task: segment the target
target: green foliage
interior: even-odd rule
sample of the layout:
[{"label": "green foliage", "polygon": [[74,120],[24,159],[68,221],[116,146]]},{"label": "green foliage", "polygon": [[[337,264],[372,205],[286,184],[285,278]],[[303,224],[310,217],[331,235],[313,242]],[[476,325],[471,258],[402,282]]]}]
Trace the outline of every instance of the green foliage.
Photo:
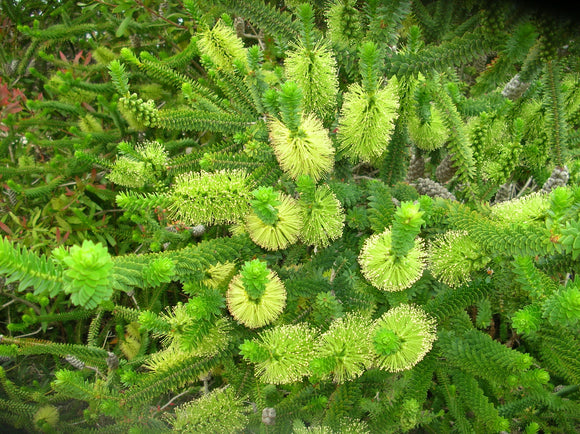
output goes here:
[{"label": "green foliage", "polygon": [[0,242],[0,272],[4,275],[8,276],[5,281],[6,285],[17,280],[19,290],[23,290],[31,286],[35,288],[35,293],[41,293],[47,291],[50,293],[56,293],[60,288],[63,279],[62,275],[63,271],[62,268],[44,256],[38,256],[30,253],[28,249],[13,245],[9,240],[3,238]]},{"label": "green foliage", "polygon": [[578,153],[580,118],[578,29],[573,23],[511,2],[483,4],[437,0],[197,1],[130,0],[84,1],[1,0],[0,49],[0,296],[2,331],[0,338],[0,426],[37,432],[340,432],[349,433],[442,432],[575,432],[579,430],[580,202]]}]

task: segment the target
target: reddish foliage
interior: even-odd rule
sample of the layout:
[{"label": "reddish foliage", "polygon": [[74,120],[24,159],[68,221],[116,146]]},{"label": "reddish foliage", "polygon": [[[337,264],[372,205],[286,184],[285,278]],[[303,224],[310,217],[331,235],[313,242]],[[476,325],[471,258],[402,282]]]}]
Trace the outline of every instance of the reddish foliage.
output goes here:
[{"label": "reddish foliage", "polygon": [[23,92],[19,89],[9,89],[7,84],[2,83],[2,78],[0,78],[0,131],[8,131],[7,127],[1,122],[8,114],[17,113],[23,110],[27,99]]}]

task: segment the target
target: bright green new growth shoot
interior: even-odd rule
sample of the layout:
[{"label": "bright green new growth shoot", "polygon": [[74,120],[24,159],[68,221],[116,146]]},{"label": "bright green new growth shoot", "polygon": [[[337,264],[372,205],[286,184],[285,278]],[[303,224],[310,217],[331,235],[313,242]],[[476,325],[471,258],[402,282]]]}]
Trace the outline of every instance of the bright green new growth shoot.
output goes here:
[{"label": "bright green new growth shoot", "polygon": [[67,252],[62,246],[53,251],[53,256],[68,267],[64,273],[64,279],[65,283],[64,292],[71,295],[71,300],[73,304],[89,309],[96,308],[101,302],[111,298],[113,291],[111,284],[113,261],[106,248],[101,243],[95,244],[89,240],[85,240],[81,246],[75,245]]},{"label": "bright green new growth shoot", "polygon": [[278,221],[278,211],[277,207],[282,203],[278,199],[278,193],[271,187],[261,187],[258,189],[253,191],[252,194],[254,198],[251,202],[252,208],[255,214],[266,224],[273,225]]},{"label": "bright green new growth shoot", "polygon": [[129,87],[128,81],[128,77],[123,64],[118,60],[114,60],[109,63],[108,67],[110,75],[116,90],[122,96],[128,96],[130,92]]},{"label": "bright green new growth shoot", "polygon": [[421,205],[408,202],[403,202],[395,213],[392,231],[392,251],[395,256],[400,257],[406,256],[410,250],[412,250],[415,244],[415,237],[419,234],[421,227],[425,222],[422,218],[424,212],[419,209]]},{"label": "bright green new growth shoot", "polygon": [[254,260],[245,263],[241,270],[241,280],[250,299],[255,302],[258,302],[264,293],[267,283],[269,282],[268,277],[270,272],[267,268],[266,263],[258,260]]},{"label": "bright green new growth shoot", "polygon": [[301,111],[302,97],[303,95],[301,90],[295,82],[287,81],[282,86],[278,98],[282,119],[287,128],[294,134],[300,134],[299,129],[301,121]]}]

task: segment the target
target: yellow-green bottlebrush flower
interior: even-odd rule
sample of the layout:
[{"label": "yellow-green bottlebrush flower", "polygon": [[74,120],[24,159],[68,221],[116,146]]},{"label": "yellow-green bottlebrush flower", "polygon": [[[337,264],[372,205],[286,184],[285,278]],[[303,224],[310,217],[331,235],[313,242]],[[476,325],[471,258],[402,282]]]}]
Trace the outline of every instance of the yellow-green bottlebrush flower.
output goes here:
[{"label": "yellow-green bottlebrush flower", "polygon": [[426,122],[422,123],[419,117],[414,113],[409,116],[408,123],[408,129],[409,137],[418,148],[428,151],[434,150],[442,147],[449,138],[449,130],[445,125],[440,110],[435,107],[431,107],[430,114],[430,119]]},{"label": "yellow-green bottlebrush flower", "polygon": [[240,346],[241,354],[247,359],[256,365],[255,372],[262,382],[273,384],[286,384],[301,381],[309,372],[309,364],[314,356],[314,348],[316,331],[304,324],[295,324],[291,325],[284,325],[271,328],[259,334],[259,339],[247,340]]},{"label": "yellow-green bottlebrush flower", "polygon": [[362,273],[368,281],[378,288],[387,291],[400,291],[408,288],[420,278],[425,267],[424,257],[425,253],[422,240],[418,237],[415,239],[414,246],[405,256],[395,256],[392,251],[391,246],[392,241],[390,229],[386,229],[383,233],[373,235],[366,240],[358,258]]},{"label": "yellow-green bottlebrush flower", "polygon": [[209,267],[206,272],[206,277],[202,280],[202,284],[210,288],[217,289],[231,279],[235,271],[236,265],[233,263],[228,261],[224,263],[218,263]]},{"label": "yellow-green bottlebrush flower", "polygon": [[303,223],[303,228],[300,235],[301,239],[307,244],[313,245],[318,248],[328,246],[332,240],[339,238],[342,234],[345,217],[343,210],[340,203],[334,194],[327,185],[316,188],[311,194],[303,193],[298,203],[300,207]]},{"label": "yellow-green bottlebrush flower", "polygon": [[351,161],[361,161],[372,163],[383,153],[387,146],[394,128],[394,123],[398,116],[397,110],[399,105],[395,80],[391,80],[385,87],[381,88],[372,94],[368,94],[360,84],[356,83],[350,86],[348,91],[345,95],[340,118],[338,132],[338,139],[340,143],[340,148]]},{"label": "yellow-green bottlebrush flower", "polygon": [[227,434],[241,432],[248,423],[248,419],[243,397],[236,397],[233,387],[227,387],[214,390],[198,399],[190,401],[177,407],[174,415],[168,415],[167,418],[173,427],[172,431],[178,433],[217,434]]},{"label": "yellow-green bottlebrush flower", "polygon": [[431,349],[433,343],[436,339],[435,320],[427,315],[423,310],[415,306],[403,304],[391,309],[374,322],[372,334],[372,341],[375,354],[375,363],[378,368],[392,372],[396,372],[409,369],[422,360]]},{"label": "yellow-green bottlebrush flower", "polygon": [[88,134],[91,133],[102,133],[103,129],[101,123],[95,117],[90,114],[87,114],[79,119],[78,125],[81,131]]},{"label": "yellow-green bottlebrush flower", "polygon": [[[144,365],[148,369],[157,373],[166,373],[171,371],[174,366],[196,357],[212,357],[228,346],[231,340],[231,336],[233,325],[231,320],[226,318],[221,318],[216,321],[215,325],[211,325],[199,342],[192,348],[185,349],[181,337],[173,334],[171,343],[165,348],[150,355]],[[196,327],[197,324],[188,324],[184,326],[184,330],[188,327]]]},{"label": "yellow-green bottlebrush flower", "polygon": [[301,419],[294,419],[292,427],[292,434],[334,434],[338,433],[343,434],[369,434],[371,433],[366,422],[364,421],[348,417],[341,417],[340,420],[332,422],[334,429],[326,425],[318,425],[312,424],[307,427]]},{"label": "yellow-green bottlebrush flower", "polygon": [[321,335],[315,348],[316,357],[310,364],[310,368],[315,378],[323,379],[331,375],[333,380],[338,383],[352,380],[360,376],[372,363],[372,347],[370,336],[368,332],[372,324],[370,320],[358,314],[350,314],[334,320],[327,331]]},{"label": "yellow-green bottlebrush flower", "polygon": [[324,119],[328,117],[333,113],[336,106],[336,98],[338,91],[338,83],[336,62],[328,48],[320,44],[310,49],[300,43],[294,50],[289,52],[285,60],[285,70],[287,79],[296,82],[303,92],[303,98],[302,102],[305,113],[314,113],[317,117]]},{"label": "yellow-green bottlebrush flower", "polygon": [[163,145],[156,141],[147,141],[140,144],[135,147],[135,151],[139,154],[143,161],[150,164],[155,168],[165,168],[168,158],[168,153]]},{"label": "yellow-green bottlebrush flower", "polygon": [[128,187],[142,187],[147,183],[154,182],[164,169],[167,162],[167,152],[163,146],[158,141],[148,141],[134,147],[126,142],[121,142],[118,146],[120,153],[125,155],[119,155],[116,160],[110,174],[107,178],[116,184]]},{"label": "yellow-green bottlebrush flower", "polygon": [[144,162],[138,161],[125,156],[118,156],[111,171],[107,176],[110,181],[118,185],[136,188],[142,187],[152,178],[148,172]]},{"label": "yellow-green bottlebrush flower", "polygon": [[243,220],[249,209],[249,203],[251,196],[246,173],[240,170],[224,170],[213,173],[204,172],[196,173],[191,172],[183,174],[176,178],[170,198],[172,202],[170,209],[173,218],[181,220],[188,224],[220,224],[233,223]]},{"label": "yellow-green bottlebrush flower", "polygon": [[332,170],[334,163],[334,148],[326,130],[320,121],[312,115],[302,116],[300,126],[295,134],[277,118],[271,118],[268,123],[271,141],[278,161],[282,169],[290,175],[293,179],[297,179],[300,175],[308,175],[316,181]]},{"label": "yellow-green bottlebrush flower", "polygon": [[268,270],[265,263],[258,260],[246,262],[240,274],[236,275],[231,281],[226,294],[227,306],[233,317],[241,323],[250,328],[261,327],[274,321],[284,309],[286,300],[286,291],[284,285],[275,272]]},{"label": "yellow-green bottlebrush flower", "polygon": [[499,221],[510,223],[529,223],[534,220],[539,220],[545,217],[546,212],[550,207],[550,199],[548,195],[535,192],[522,197],[494,204],[490,209],[491,215]]},{"label": "yellow-green bottlebrush flower", "polygon": [[247,50],[244,48],[242,40],[237,37],[233,29],[229,27],[220,19],[212,29],[207,29],[202,33],[200,39],[196,42],[201,53],[207,55],[216,66],[229,71],[233,70],[234,60],[247,64]]},{"label": "yellow-green bottlebrush flower", "polygon": [[43,432],[53,432],[52,428],[56,426],[59,421],[59,413],[58,408],[52,405],[42,405],[36,412],[33,417],[34,426],[39,429]]},{"label": "yellow-green bottlebrush flower", "polygon": [[429,247],[429,254],[428,265],[431,272],[435,278],[452,287],[458,287],[470,281],[472,272],[482,270],[491,259],[485,253],[480,246],[468,237],[467,231],[449,231],[444,234],[435,238],[431,243]]},{"label": "yellow-green bottlebrush flower", "polygon": [[276,250],[283,249],[297,241],[302,225],[302,220],[299,208],[296,201],[289,196],[279,193],[278,198],[279,205],[276,206],[277,214],[277,220],[273,223],[266,223],[254,212],[246,216],[246,226],[251,239],[260,246],[268,250]]}]

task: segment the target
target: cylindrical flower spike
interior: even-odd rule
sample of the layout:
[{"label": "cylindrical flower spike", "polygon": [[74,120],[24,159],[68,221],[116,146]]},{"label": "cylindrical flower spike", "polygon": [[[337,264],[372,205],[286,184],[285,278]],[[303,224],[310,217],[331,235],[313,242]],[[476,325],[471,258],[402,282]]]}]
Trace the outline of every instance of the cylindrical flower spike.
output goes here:
[{"label": "cylindrical flower spike", "polygon": [[418,237],[415,239],[414,246],[405,256],[394,256],[391,246],[391,229],[386,229],[383,233],[373,235],[366,240],[359,256],[359,261],[362,273],[368,281],[378,288],[387,291],[400,291],[408,288],[420,278],[425,267],[424,257],[425,253],[422,240]]},{"label": "cylindrical flower spike", "polygon": [[333,321],[328,331],[321,336],[315,350],[318,357],[311,362],[310,368],[315,378],[324,378],[331,375],[335,382],[341,383],[355,379],[372,365],[372,346],[368,332],[371,326],[370,320],[358,314],[350,314]]},{"label": "cylindrical flower spike", "polygon": [[372,335],[373,348],[376,354],[375,363],[378,368],[392,372],[396,372],[409,369],[422,360],[431,349],[433,343],[436,339],[435,326],[435,320],[430,317],[420,308],[410,305],[403,304],[396,307],[383,314],[374,324]]},{"label": "cylindrical flower spike", "polygon": [[467,232],[463,231],[449,231],[444,234],[437,237],[432,241],[429,250],[429,269],[435,278],[452,287],[458,287],[472,280],[470,274],[475,271],[482,270],[487,264],[491,260],[477,243],[469,238]]},{"label": "cylindrical flower spike", "polygon": [[274,327],[259,334],[259,339],[247,340],[240,346],[241,354],[252,362],[256,364],[256,374],[263,382],[273,384],[286,384],[300,381],[308,372],[309,362],[314,356],[315,331],[304,324],[295,324]]},{"label": "cylindrical flower spike", "polygon": [[333,114],[336,104],[336,95],[338,91],[338,84],[336,62],[328,48],[322,44],[310,47],[305,44],[300,44],[293,50],[288,52],[285,62],[285,71],[288,79],[297,83],[303,91],[303,104],[306,113],[314,113],[317,117],[324,119]]},{"label": "cylindrical flower spike", "polygon": [[266,264],[258,260],[245,263],[241,273],[235,276],[230,283],[226,295],[228,309],[234,318],[249,328],[261,327],[274,321],[284,309],[286,300],[286,291],[282,282],[274,272],[266,268]]},{"label": "cylindrical flower spike", "polygon": [[302,227],[302,219],[299,208],[295,200],[289,196],[279,193],[278,197],[277,214],[277,220],[273,223],[264,222],[254,211],[246,217],[246,227],[251,238],[256,244],[268,250],[278,250],[283,249],[296,242]]},{"label": "cylindrical flower spike", "polygon": [[202,53],[210,57],[211,61],[217,66],[229,71],[233,69],[234,60],[247,64],[247,54],[241,39],[237,37],[233,29],[225,25],[225,23],[220,19],[213,28],[205,30],[198,41],[197,44]]},{"label": "cylindrical flower spike", "polygon": [[396,82],[393,80],[385,87],[376,91],[373,95],[367,94],[361,85],[354,83],[345,95],[341,113],[338,137],[341,149],[351,161],[362,161],[370,163],[374,163],[386,149],[394,128],[394,123],[398,115],[397,111],[399,104],[396,92]]},{"label": "cylindrical flower spike", "polygon": [[203,433],[233,433],[242,432],[248,423],[247,409],[243,398],[237,396],[233,387],[226,387],[218,389],[214,389],[210,393],[204,394],[201,398],[189,401],[176,407],[174,415],[166,417],[172,426],[172,431],[178,433],[186,433],[190,432]]},{"label": "cylindrical flower spike", "polygon": [[283,123],[279,120],[274,118],[270,119],[269,123],[270,138],[278,161],[282,169],[290,175],[293,179],[297,179],[300,175],[309,175],[316,181],[332,170],[334,163],[334,148],[326,130],[320,121],[312,115],[303,116],[297,132],[293,132]]},{"label": "cylindrical flower spike", "polygon": [[449,136],[449,132],[443,121],[443,117],[439,109],[431,106],[430,119],[426,122],[422,123],[419,117],[415,113],[408,117],[408,128],[409,136],[415,145],[419,148],[428,151],[434,150],[443,147]]},{"label": "cylindrical flower spike", "polygon": [[[337,239],[341,236],[345,218],[344,213],[340,204],[336,197],[326,185],[316,188],[312,181],[311,193],[303,192],[299,201],[303,222],[303,228],[300,237],[306,244],[310,244],[319,248],[328,246],[331,240]],[[303,180],[307,183],[309,180]]]},{"label": "cylindrical flower spike", "polygon": [[171,204],[170,209],[172,217],[183,221],[189,224],[223,224],[239,222],[248,211],[248,205],[250,198],[250,190],[247,179],[247,175],[244,171],[236,170],[223,170],[213,173],[203,172],[195,173],[191,172],[180,175],[176,178],[171,195]]}]

